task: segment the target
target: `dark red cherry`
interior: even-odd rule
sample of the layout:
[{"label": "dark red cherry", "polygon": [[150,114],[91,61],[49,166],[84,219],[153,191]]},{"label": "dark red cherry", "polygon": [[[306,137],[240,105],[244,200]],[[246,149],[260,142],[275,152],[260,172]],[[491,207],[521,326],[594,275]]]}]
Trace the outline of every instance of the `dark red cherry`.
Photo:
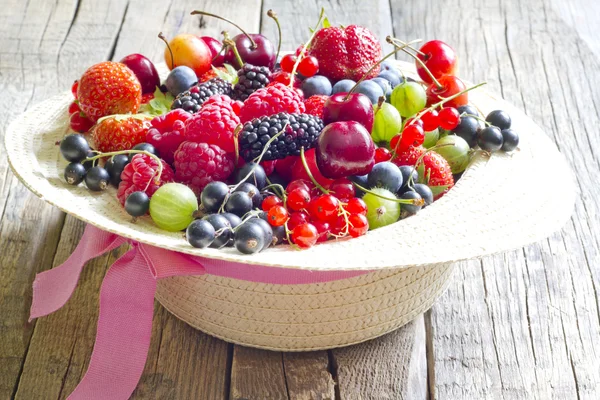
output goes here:
[{"label": "dark red cherry", "polygon": [[212,37],[208,36],[202,36],[201,38],[206,44],[209,48],[211,52],[212,60],[213,58],[212,65],[218,67],[223,66],[225,59],[224,52],[217,56],[221,50],[223,45],[220,41]]},{"label": "dark red cherry", "polygon": [[[272,70],[275,64],[276,52],[275,47],[269,39],[260,34],[249,34],[255,44],[255,46],[246,34],[239,34],[232,38],[240,55],[240,56],[244,63],[248,63],[257,66],[265,66]],[[241,68],[232,49],[228,48],[225,55],[225,61],[237,68]]]},{"label": "dark red cherry", "polygon": [[359,93],[352,93],[349,95],[343,92],[334,94],[325,102],[323,112],[323,120],[326,125],[338,121],[355,121],[361,124],[370,134],[373,127],[374,113],[372,104],[368,97]]}]

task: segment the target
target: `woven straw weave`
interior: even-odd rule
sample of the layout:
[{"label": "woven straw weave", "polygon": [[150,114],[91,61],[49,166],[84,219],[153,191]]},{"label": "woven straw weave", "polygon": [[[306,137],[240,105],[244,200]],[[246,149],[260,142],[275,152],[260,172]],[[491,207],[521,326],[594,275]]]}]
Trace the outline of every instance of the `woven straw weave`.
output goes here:
[{"label": "woven straw weave", "polygon": [[[104,230],[151,245],[200,256],[258,265],[315,270],[376,270],[365,275],[336,282],[300,285],[268,285],[212,276],[172,278],[159,282],[157,297],[166,308],[191,325],[226,340],[251,346],[282,350],[305,350],[335,347],[363,341],[390,331],[404,324],[431,306],[447,285],[452,268],[450,262],[478,257],[519,247],[541,239],[560,228],[570,216],[575,198],[575,189],[571,173],[564,158],[540,128],[520,111],[478,88],[470,94],[470,100],[485,114],[494,109],[503,109],[509,112],[521,137],[520,149],[510,154],[499,153],[489,156],[479,152],[454,188],[441,199],[415,216],[351,240],[330,241],[299,252],[283,245],[249,257],[231,249],[193,249],[180,234],[161,231],[147,216],[133,223],[119,204],[113,188],[104,193],[92,193],[82,185],[73,188],[64,182],[62,175],[66,162],[62,160],[56,142],[69,132],[67,108],[73,97],[68,92],[45,101],[19,117],[9,126],[5,139],[9,162],[16,176],[33,192],[44,200],[75,216]],[[414,74],[414,66],[400,62],[402,70]],[[556,191],[556,182],[561,182],[562,190]]]}]

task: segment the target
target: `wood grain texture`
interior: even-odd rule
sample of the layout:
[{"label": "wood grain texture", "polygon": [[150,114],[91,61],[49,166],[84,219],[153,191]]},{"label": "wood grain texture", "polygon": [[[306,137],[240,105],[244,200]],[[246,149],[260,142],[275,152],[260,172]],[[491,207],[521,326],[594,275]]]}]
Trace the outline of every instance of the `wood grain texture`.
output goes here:
[{"label": "wood grain texture", "polygon": [[284,369],[283,364],[283,356],[281,352],[275,352],[243,347],[235,345],[234,347],[231,377],[231,381],[230,400],[256,400],[261,399],[284,400],[289,398]]}]

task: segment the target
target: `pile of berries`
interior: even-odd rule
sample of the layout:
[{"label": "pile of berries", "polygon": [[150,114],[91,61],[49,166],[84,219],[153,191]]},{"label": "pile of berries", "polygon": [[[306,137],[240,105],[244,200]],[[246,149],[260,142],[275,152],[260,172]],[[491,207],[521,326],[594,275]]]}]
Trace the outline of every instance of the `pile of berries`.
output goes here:
[{"label": "pile of berries", "polygon": [[[242,253],[251,254],[282,243],[306,249],[320,242],[358,236],[413,215],[445,194],[467,168],[474,153],[512,152],[518,148],[519,136],[506,112],[497,109],[484,116],[469,101],[469,88],[456,76],[457,56],[452,48],[439,40],[430,41],[418,48],[389,36],[387,40],[396,50],[384,56],[380,42],[368,29],[353,24],[346,27],[327,26],[314,31],[306,44],[280,58],[271,41],[262,35],[244,33],[223,40],[186,34],[177,35],[166,44],[165,59],[171,71],[162,83],[150,59],[135,53],[117,62],[103,62],[90,67],[71,88],[74,99],[69,109],[71,133],[60,142],[60,152],[68,162],[63,175],[69,185],[85,184],[90,191],[103,191],[114,185],[117,198],[131,218],[150,218],[159,228],[172,232],[185,231],[188,243],[195,248],[234,247]],[[407,76],[386,58],[401,50],[414,58],[420,82]],[[194,12],[209,17],[213,14]]]}]

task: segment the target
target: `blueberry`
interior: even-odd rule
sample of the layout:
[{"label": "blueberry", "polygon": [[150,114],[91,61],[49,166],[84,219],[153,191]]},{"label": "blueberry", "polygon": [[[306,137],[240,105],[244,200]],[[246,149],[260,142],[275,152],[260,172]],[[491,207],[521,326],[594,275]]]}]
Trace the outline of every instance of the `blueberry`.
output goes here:
[{"label": "blueberry", "polygon": [[454,129],[451,132],[465,140],[472,149],[477,143],[477,135],[478,131],[481,127],[480,121],[474,117],[464,116],[460,118],[458,126]]},{"label": "blueberry", "polygon": [[242,217],[249,212],[252,208],[252,201],[248,194],[243,192],[235,192],[230,195],[225,204],[225,210],[238,216]]},{"label": "blueberry", "polygon": [[302,90],[306,99],[314,95],[323,95],[330,96],[332,93],[332,87],[331,83],[327,77],[320,75],[316,75],[305,79],[302,83]]},{"label": "blueberry", "polygon": [[332,90],[332,94],[344,92],[342,93],[346,93],[349,92],[356,83],[355,81],[348,79],[344,79],[339,81],[333,86]]},{"label": "blueberry", "polygon": [[[413,185],[418,182],[418,173],[413,166],[400,166],[399,169],[402,175],[403,181],[403,185],[398,193],[402,193],[409,189],[409,185]],[[412,179],[410,178],[412,174]]]},{"label": "blueberry", "polygon": [[[351,181],[364,188],[368,188],[368,175],[357,175],[355,176],[350,176],[349,178]],[[356,191],[356,195],[357,197],[361,197],[366,193],[362,191],[362,190],[355,186]]]},{"label": "blueberry", "polygon": [[110,179],[108,172],[104,168],[96,166],[89,169],[86,174],[85,179],[86,186],[93,191],[100,191],[104,190],[108,187],[108,183]]},{"label": "blueberry", "polygon": [[380,77],[378,77],[371,79],[371,80],[376,83],[381,87],[384,94],[386,98],[386,101],[389,101],[390,97],[391,97],[392,89],[391,85],[389,81],[385,79]]},{"label": "blueberry", "polygon": [[403,182],[402,174],[399,168],[393,163],[388,161],[386,162],[381,162],[374,165],[371,171],[368,175],[367,182],[369,188],[384,188],[394,193],[398,192],[402,186]]},{"label": "blueberry", "polygon": [[239,226],[234,235],[234,245],[238,251],[244,254],[252,254],[261,251],[265,245],[264,241],[265,236],[264,231],[260,225],[256,223],[245,223]]},{"label": "blueberry", "polygon": [[149,211],[150,200],[148,196],[145,192],[141,191],[135,191],[129,195],[126,199],[124,207],[127,213],[133,217],[137,217],[145,215]]},{"label": "blueberry", "polygon": [[242,192],[247,194],[251,198],[252,202],[252,208],[260,208],[262,203],[263,197],[260,192],[258,188],[254,185],[248,182],[244,182],[237,187],[234,192]]},{"label": "blueberry", "polygon": [[[132,150],[145,151],[159,157],[159,153],[158,152],[154,146],[148,143],[139,143],[132,148]],[[136,154],[141,154],[139,153],[130,153],[129,156],[129,161],[131,161]]]},{"label": "blueberry", "polygon": [[355,92],[364,94],[368,97],[372,104],[377,104],[380,97],[384,96],[384,93],[381,87],[377,83],[370,80],[366,80],[359,83],[355,91]]},{"label": "blueberry", "polygon": [[234,235],[230,224],[227,218],[220,214],[211,214],[201,219],[208,221],[213,227],[215,231],[215,239],[210,245],[211,248],[215,248],[219,249],[227,245],[230,239]]},{"label": "blueberry", "polygon": [[[238,183],[242,181],[251,183],[255,186],[260,189],[264,188],[266,185],[266,174],[262,166],[258,165],[253,162],[248,162],[236,171],[235,182]],[[255,168],[251,175],[250,173],[253,168]],[[248,173],[250,175],[247,179]]]},{"label": "blueberry", "polygon": [[118,186],[121,181],[121,174],[126,166],[130,161],[128,156],[124,154],[120,154],[112,157],[107,161],[104,167],[110,175],[110,183],[115,186]]},{"label": "blueberry", "polygon": [[224,182],[214,181],[206,186],[201,193],[200,198],[201,203],[205,211],[209,213],[215,213],[219,211],[229,193],[229,188]]},{"label": "blueberry", "polygon": [[[401,204],[401,209],[403,217],[416,214],[422,207],[422,205],[410,204]],[[422,200],[420,194],[415,191],[410,190],[400,195],[400,199],[409,200]]]},{"label": "blueberry", "polygon": [[479,112],[478,111],[474,106],[470,105],[463,105],[456,108],[460,115],[461,114],[465,113],[469,115],[475,116],[479,116]]},{"label": "blueberry", "polygon": [[194,220],[186,229],[186,239],[193,247],[198,248],[205,248],[211,245],[215,239],[215,230],[211,223],[205,220]]},{"label": "blueberry", "polygon": [[84,179],[86,174],[86,170],[84,166],[80,163],[76,162],[72,162],[68,164],[64,171],[64,177],[67,183],[71,185],[79,185]]},{"label": "blueberry", "polygon": [[423,208],[433,203],[434,199],[433,198],[433,193],[429,187],[427,185],[419,183],[415,183],[413,186],[414,191],[418,193],[423,199],[425,203],[423,206]]},{"label": "blueberry", "polygon": [[395,62],[390,60],[384,60],[380,65],[380,72],[389,71],[391,71],[395,73],[398,73],[395,65]]},{"label": "blueberry", "polygon": [[501,131],[503,138],[503,144],[501,150],[507,152],[513,151],[517,147],[519,143],[519,137],[518,133],[514,130],[509,128],[510,129],[505,129]]},{"label": "blueberry", "polygon": [[71,134],[64,137],[60,143],[60,149],[61,153],[65,159],[71,162],[78,162],[86,158],[90,149],[89,145],[84,136],[78,134]]},{"label": "blueberry", "polygon": [[488,122],[492,125],[499,128],[500,130],[509,129],[511,126],[511,119],[509,115],[505,111],[501,110],[494,110],[487,115],[486,120]]},{"label": "blueberry", "polygon": [[503,136],[500,129],[495,126],[489,126],[479,131],[477,143],[481,149],[486,151],[493,152],[501,149],[503,144]]},{"label": "blueberry", "polygon": [[404,81],[398,72],[394,70],[387,70],[382,72],[377,76],[379,77],[388,80],[393,88],[394,88],[398,85]]},{"label": "blueberry", "polygon": [[264,246],[261,250],[265,250],[267,248],[273,243],[273,229],[271,225],[264,219],[260,218],[252,218],[248,220],[247,219],[246,223],[251,223],[256,224],[260,226],[263,232],[263,236]]},{"label": "blueberry", "polygon": [[186,66],[178,66],[171,71],[168,76],[165,82],[166,88],[174,97],[188,90],[198,82],[198,79],[195,72],[190,68]]}]

